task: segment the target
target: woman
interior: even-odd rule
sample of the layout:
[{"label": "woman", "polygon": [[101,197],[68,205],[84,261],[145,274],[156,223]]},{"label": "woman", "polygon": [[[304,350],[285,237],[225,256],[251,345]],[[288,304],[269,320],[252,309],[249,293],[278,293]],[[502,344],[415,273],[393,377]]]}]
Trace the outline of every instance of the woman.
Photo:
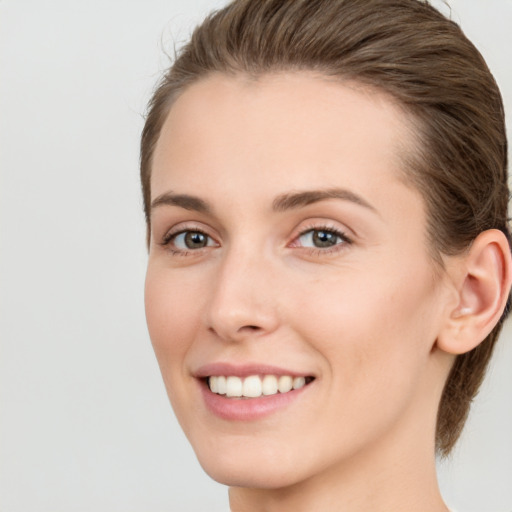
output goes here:
[{"label": "woman", "polygon": [[505,315],[511,283],[511,263],[507,217],[507,146],[500,93],[482,58],[456,25],[420,0],[238,0],[206,19],[180,54],[153,96],[142,138],[141,171],[148,233],[149,257],[146,287],[146,313],[151,338],[173,408],[204,469],[215,479],[230,486],[230,505],[233,512],[259,510],[446,511],[435,477],[435,453],[448,454],[458,438],[485,371]]}]

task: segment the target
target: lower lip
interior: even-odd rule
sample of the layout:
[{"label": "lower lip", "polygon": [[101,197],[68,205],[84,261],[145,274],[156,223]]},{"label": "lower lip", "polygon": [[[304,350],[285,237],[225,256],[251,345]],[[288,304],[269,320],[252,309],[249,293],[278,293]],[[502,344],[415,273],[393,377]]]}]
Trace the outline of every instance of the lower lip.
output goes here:
[{"label": "lower lip", "polygon": [[233,421],[253,421],[270,415],[287,407],[300,397],[313,383],[310,383],[299,389],[273,395],[262,396],[257,398],[231,398],[211,392],[206,382],[200,381],[201,392],[207,409],[215,415],[223,419]]}]

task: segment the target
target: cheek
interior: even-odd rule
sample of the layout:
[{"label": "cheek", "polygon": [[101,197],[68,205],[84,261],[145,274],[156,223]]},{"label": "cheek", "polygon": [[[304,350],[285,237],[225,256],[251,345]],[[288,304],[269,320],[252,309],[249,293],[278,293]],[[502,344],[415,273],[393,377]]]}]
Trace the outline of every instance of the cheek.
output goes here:
[{"label": "cheek", "polygon": [[184,285],[172,274],[156,268],[150,264],[147,272],[145,286],[145,307],[148,329],[154,350],[165,379],[167,372],[164,371],[172,366],[180,366],[183,362],[183,358],[188,350],[199,322],[197,316],[197,292],[193,287]]},{"label": "cheek", "polygon": [[358,286],[352,287],[347,279],[342,286],[332,287],[337,291],[330,294],[310,293],[307,304],[302,304],[300,311],[309,310],[309,322],[302,322],[303,330],[310,343],[323,358],[327,369],[326,387],[328,408],[323,408],[321,412],[326,418],[322,425],[322,436],[332,436],[332,446],[350,452],[375,439],[415,408],[426,372],[430,343],[430,330],[426,304],[427,290],[394,285],[383,278],[376,286],[372,280],[357,280]]},{"label": "cheek", "polygon": [[296,293],[294,297],[302,297],[292,306],[295,311],[309,311],[307,318],[297,318],[301,323],[301,331],[305,333],[310,342],[323,356],[338,387],[346,391],[352,388],[357,395],[364,389],[380,395],[379,386],[389,389],[391,383],[396,383],[396,388],[408,389],[402,384],[418,377],[422,365],[426,364],[435,336],[435,293],[433,283],[425,268],[403,267],[393,268],[388,272],[354,272],[341,277],[327,287],[320,282],[308,288],[308,293]]}]

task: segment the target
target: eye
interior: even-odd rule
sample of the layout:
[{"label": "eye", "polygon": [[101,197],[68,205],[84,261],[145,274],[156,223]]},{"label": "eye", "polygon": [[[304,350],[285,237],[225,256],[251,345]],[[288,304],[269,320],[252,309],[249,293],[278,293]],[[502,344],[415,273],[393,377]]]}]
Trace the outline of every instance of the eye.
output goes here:
[{"label": "eye", "polygon": [[325,228],[316,228],[314,229],[310,229],[302,233],[297,239],[299,243],[298,245],[302,247],[321,249],[329,249],[345,243],[350,243],[350,240],[341,232],[337,230]]},{"label": "eye", "polygon": [[191,250],[196,250],[217,245],[212,238],[202,231],[196,230],[185,230],[180,232],[168,235],[164,241],[164,245],[170,245],[178,252],[183,252]]}]

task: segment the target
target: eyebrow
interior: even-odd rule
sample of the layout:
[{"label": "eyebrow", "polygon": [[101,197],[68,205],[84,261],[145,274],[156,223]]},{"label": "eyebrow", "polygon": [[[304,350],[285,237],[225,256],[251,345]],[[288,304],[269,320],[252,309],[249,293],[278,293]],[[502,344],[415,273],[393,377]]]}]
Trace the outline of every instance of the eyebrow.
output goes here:
[{"label": "eyebrow", "polygon": [[184,194],[176,194],[172,192],[166,192],[154,199],[151,204],[151,210],[161,206],[177,206],[187,210],[195,211],[206,214],[211,213],[211,208],[207,202],[195,196]]},{"label": "eyebrow", "polygon": [[[349,190],[341,188],[332,188],[330,189],[313,190],[298,192],[288,193],[277,196],[272,203],[272,209],[277,212],[281,212],[306,206],[325,200],[332,199],[338,199],[345,200],[366,208],[377,213],[377,210],[369,203],[360,196]],[[205,201],[199,197],[187,194],[176,194],[170,191],[162,194],[153,200],[151,204],[151,210],[161,206],[176,206],[184,209],[207,214],[212,214],[212,207]]]},{"label": "eyebrow", "polygon": [[331,199],[339,199],[351,202],[369,209],[376,213],[378,212],[374,207],[360,196],[349,190],[341,188],[330,188],[332,189],[315,190],[300,192],[283,194],[277,197],[273,202],[273,210],[281,212],[288,210],[303,207],[321,201]]}]

